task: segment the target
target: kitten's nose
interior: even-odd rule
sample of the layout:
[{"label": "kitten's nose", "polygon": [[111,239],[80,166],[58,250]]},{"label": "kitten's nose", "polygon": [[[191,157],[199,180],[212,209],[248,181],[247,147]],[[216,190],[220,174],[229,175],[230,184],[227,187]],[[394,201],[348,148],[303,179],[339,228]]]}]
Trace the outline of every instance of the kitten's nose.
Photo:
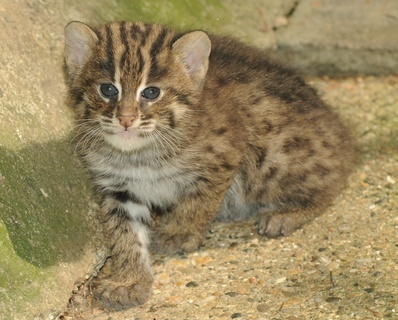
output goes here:
[{"label": "kitten's nose", "polygon": [[136,118],[135,116],[121,115],[120,115],[116,117],[119,119],[120,125],[126,128],[131,127],[133,123]]}]

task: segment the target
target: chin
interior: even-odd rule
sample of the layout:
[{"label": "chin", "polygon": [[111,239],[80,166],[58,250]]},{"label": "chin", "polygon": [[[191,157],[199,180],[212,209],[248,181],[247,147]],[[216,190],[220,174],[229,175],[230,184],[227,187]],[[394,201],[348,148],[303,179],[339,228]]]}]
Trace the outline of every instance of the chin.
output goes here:
[{"label": "chin", "polygon": [[106,135],[105,140],[114,148],[120,151],[125,152],[129,152],[140,149],[141,148],[147,144],[148,142],[146,138],[139,137],[139,136],[133,133],[125,131],[125,132],[118,133],[114,134]]}]

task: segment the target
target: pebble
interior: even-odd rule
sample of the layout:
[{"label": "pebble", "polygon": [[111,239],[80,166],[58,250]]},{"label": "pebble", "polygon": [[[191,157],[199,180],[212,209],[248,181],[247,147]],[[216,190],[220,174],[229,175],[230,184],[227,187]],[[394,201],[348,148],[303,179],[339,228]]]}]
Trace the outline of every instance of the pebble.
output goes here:
[{"label": "pebble", "polygon": [[325,299],[326,302],[331,303],[335,303],[341,301],[341,298],[335,297],[327,297],[329,298]]},{"label": "pebble", "polygon": [[191,288],[194,287],[198,287],[199,286],[197,282],[193,281],[191,281],[187,283],[186,286],[187,287]]},{"label": "pebble", "polygon": [[283,278],[276,279],[275,282],[277,284],[279,284],[285,282],[287,278],[285,277],[281,277]]},{"label": "pebble", "polygon": [[393,184],[397,183],[396,182],[392,177],[388,175],[386,178],[387,182]]},{"label": "pebble", "polygon": [[237,293],[235,292],[228,292],[224,294],[227,295],[231,297],[236,297],[237,295]]},{"label": "pebble", "polygon": [[265,304],[259,304],[257,307],[257,311],[261,312],[265,312],[269,310],[269,307]]},{"label": "pebble", "polygon": [[251,277],[248,279],[250,283],[255,283],[256,282],[256,278],[255,277]]},{"label": "pebble", "polygon": [[242,314],[240,313],[235,313],[231,315],[231,319],[240,318],[242,317]]},{"label": "pebble", "polygon": [[327,268],[329,271],[333,271],[338,269],[340,268],[340,264],[338,262],[334,261],[333,261],[329,263],[327,267]]}]

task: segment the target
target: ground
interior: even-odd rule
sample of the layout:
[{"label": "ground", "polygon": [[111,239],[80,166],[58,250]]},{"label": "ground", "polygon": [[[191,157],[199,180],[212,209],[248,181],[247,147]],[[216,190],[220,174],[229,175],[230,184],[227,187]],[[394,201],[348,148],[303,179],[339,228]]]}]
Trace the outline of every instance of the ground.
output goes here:
[{"label": "ground", "polygon": [[206,245],[195,253],[182,256],[165,256],[153,253],[153,267],[155,274],[154,295],[145,305],[122,312],[110,312],[103,310],[93,303],[88,286],[83,285],[75,290],[61,319],[96,319],[100,320],[135,319],[297,319],[398,319],[398,160],[398,77],[364,77],[336,79],[320,78],[310,80],[319,89],[325,100],[338,110],[353,129],[361,149],[361,163],[350,178],[348,186],[324,214],[288,238],[266,239],[257,234],[252,220],[239,223],[215,223],[208,234]]}]

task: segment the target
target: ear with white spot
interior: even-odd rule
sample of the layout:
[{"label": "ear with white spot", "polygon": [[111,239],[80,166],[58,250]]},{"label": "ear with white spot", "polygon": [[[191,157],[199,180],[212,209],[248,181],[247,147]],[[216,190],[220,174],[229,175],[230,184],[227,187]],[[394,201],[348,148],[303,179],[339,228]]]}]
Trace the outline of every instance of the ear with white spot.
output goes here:
[{"label": "ear with white spot", "polygon": [[93,45],[98,42],[98,38],[96,34],[90,27],[83,23],[74,21],[69,23],[65,28],[65,61],[67,77],[69,81],[72,81],[79,72],[84,65],[88,60],[92,52],[91,52]]},{"label": "ear with white spot", "polygon": [[198,87],[202,87],[208,68],[210,51],[211,51],[211,42],[208,36],[205,32],[201,31],[194,31],[184,35],[176,41],[173,45],[173,52],[179,59],[183,63],[194,82]]}]

